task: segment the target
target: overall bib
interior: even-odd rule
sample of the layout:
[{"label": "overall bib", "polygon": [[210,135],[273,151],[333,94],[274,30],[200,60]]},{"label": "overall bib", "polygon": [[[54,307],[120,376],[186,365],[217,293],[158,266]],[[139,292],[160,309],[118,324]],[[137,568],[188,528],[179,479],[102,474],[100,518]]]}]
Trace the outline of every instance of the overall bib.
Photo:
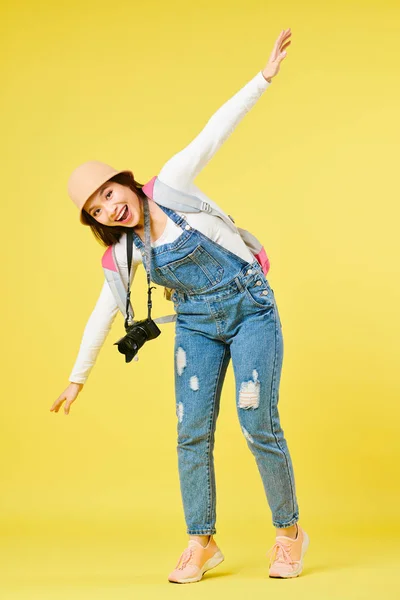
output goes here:
[{"label": "overall bib", "polygon": [[[231,358],[234,370],[237,412],[242,432],[256,461],[271,512],[273,527],[286,528],[297,522],[299,515],[292,461],[280,422],[278,407],[280,378],[283,358],[283,340],[281,323],[273,291],[256,259],[250,263],[215,242],[188,224],[184,218],[171,209],[158,205],[183,231],[175,241],[151,248],[151,279],[154,283],[174,289],[171,296],[176,314],[174,355],[177,426],[177,448],[180,484],[188,535],[216,534],[216,490],[213,454],[215,430],[220,404],[221,391],[228,365]],[[145,262],[144,243],[134,231],[134,242]]]}]

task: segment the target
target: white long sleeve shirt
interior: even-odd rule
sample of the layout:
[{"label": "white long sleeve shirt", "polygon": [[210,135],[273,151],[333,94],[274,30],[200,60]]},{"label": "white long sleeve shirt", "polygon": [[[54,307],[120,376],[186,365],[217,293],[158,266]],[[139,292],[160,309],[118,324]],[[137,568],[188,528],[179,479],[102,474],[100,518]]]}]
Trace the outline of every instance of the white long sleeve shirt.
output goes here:
[{"label": "white long sleeve shirt", "polygon": [[[214,155],[245,115],[254,105],[270,84],[259,71],[248,83],[216,111],[199,134],[184,148],[165,163],[158,175],[159,180],[174,188],[192,194],[207,202],[209,198],[192,182]],[[107,281],[105,279],[101,291],[95,306],[86,324],[76,360],[69,378],[70,382],[85,383],[109,332],[119,310]],[[211,239],[249,262],[253,261],[254,257],[238,233],[231,230],[224,221],[218,217],[205,212],[187,213],[176,211],[180,215],[184,215],[189,224]],[[182,229],[167,217],[167,224],[161,236],[151,243],[153,247],[173,241],[182,233]],[[122,267],[122,276],[127,284],[127,264],[125,235],[115,247],[118,262]],[[131,284],[142,258],[140,251],[134,245],[131,272]]]}]

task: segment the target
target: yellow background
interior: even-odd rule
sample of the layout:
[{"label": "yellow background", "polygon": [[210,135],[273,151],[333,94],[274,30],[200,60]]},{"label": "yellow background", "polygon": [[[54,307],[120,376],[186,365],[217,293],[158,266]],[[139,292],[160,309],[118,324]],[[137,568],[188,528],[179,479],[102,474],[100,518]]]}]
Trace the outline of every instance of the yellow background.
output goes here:
[{"label": "yellow background", "polygon": [[[1,434],[1,598],[6,599],[172,598],[184,593],[196,598],[207,596],[347,599],[376,597],[399,598],[399,520],[399,197],[399,5],[393,1],[306,2],[206,1],[198,3],[174,2],[21,2],[1,10],[2,126],[3,314]],[[48,410],[67,385],[84,327],[102,287],[101,247],[82,224],[65,188],[69,174],[80,163],[94,158],[132,171],[142,184],[158,173],[164,163],[198,134],[215,111],[265,66],[281,29],[292,27],[292,41],[277,77],[195,181],[199,187],[263,242],[271,261],[270,278],[283,324],[284,356],[279,405],[281,420],[294,465],[301,523],[311,537],[302,575],[290,584],[268,578],[267,550],[273,545],[275,532],[256,465],[237,422],[232,364],[227,372],[216,435],[217,539],[226,561],[195,586],[174,586],[166,580],[187,542],[177,469],[175,401],[173,387],[173,324],[162,325],[162,336],[141,350],[139,361],[127,365],[113,344],[123,333],[122,315],[118,315],[91,375],[68,416]],[[136,310],[143,317],[146,311],[145,272],[140,268],[132,291]],[[154,294],[154,317],[173,310],[159,286]]]}]

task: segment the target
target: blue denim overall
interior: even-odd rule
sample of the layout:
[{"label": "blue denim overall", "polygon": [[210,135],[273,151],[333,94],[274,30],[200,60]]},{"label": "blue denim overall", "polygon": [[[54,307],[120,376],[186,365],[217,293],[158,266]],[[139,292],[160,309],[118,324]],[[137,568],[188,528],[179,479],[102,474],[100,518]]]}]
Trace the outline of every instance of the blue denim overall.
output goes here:
[{"label": "blue denim overall", "polygon": [[[216,491],[213,453],[216,422],[219,411],[221,391],[230,357],[233,363],[236,391],[236,404],[240,426],[249,448],[255,457],[271,512],[273,527],[284,528],[298,522],[299,516],[292,462],[278,414],[279,387],[283,357],[283,341],[281,323],[273,292],[257,260],[250,263],[205,236],[174,211],[157,204],[183,230],[173,242],[151,248],[151,280],[158,285],[173,288],[172,298],[177,316],[174,353],[177,426],[177,448],[180,484],[188,535],[216,534]],[[141,252],[145,264],[144,243],[134,231],[134,244]]]}]

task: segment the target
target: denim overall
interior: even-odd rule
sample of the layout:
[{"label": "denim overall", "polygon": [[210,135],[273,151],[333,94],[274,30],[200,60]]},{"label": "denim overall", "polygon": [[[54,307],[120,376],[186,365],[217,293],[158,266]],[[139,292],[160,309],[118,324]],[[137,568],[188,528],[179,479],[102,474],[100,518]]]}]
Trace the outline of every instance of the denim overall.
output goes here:
[{"label": "denim overall", "polygon": [[[298,522],[299,516],[292,462],[278,414],[279,387],[283,357],[283,341],[281,323],[273,291],[256,259],[250,263],[213,241],[196,229],[190,226],[184,218],[171,209],[158,205],[183,231],[174,242],[152,247],[151,264],[151,279],[154,283],[174,289],[171,297],[177,317],[175,327],[175,386],[178,442],[177,448],[180,484],[188,535],[216,534],[216,491],[213,454],[216,422],[219,412],[221,391],[230,358],[232,358],[236,388],[236,406],[241,429],[249,448],[255,457],[271,512],[273,527],[284,528]],[[144,243],[134,231],[134,242],[145,262]]]}]

